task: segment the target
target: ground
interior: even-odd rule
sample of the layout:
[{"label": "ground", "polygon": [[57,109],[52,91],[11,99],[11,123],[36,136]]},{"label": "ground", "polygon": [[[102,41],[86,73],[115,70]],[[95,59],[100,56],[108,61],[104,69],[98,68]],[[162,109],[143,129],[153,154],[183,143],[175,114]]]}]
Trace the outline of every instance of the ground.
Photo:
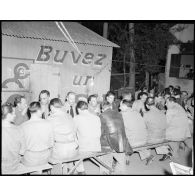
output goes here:
[{"label": "ground", "polygon": [[[159,161],[160,158],[162,158],[162,155],[157,155],[155,151],[156,150],[152,150],[152,153],[155,157],[154,161],[149,165],[147,167],[145,164],[145,160],[143,161],[141,161],[138,153],[134,153],[131,157],[129,166],[127,166],[127,170],[126,174],[129,175],[172,175],[172,172],[170,167],[170,163],[171,161],[167,160],[162,162],[163,161]],[[186,147],[185,146],[185,150],[181,149],[179,151],[179,158],[177,162],[173,159],[172,158],[172,163],[173,162],[179,163],[179,164],[192,167],[192,150]],[[95,174],[99,175],[99,168],[95,165],[89,161],[85,161],[84,164],[86,170],[86,174],[88,175]]]}]

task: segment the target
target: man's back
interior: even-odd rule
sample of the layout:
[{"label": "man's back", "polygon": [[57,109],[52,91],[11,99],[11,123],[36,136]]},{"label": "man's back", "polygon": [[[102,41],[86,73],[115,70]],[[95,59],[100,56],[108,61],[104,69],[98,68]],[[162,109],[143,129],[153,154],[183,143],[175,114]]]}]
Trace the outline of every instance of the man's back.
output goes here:
[{"label": "man's back", "polygon": [[154,107],[154,108],[149,110],[148,112],[144,113],[144,120],[146,124],[148,132],[148,142],[151,143],[155,143],[162,142],[165,138],[165,134],[167,126],[166,118],[165,114],[161,111]]},{"label": "man's back", "polygon": [[168,109],[166,114],[167,122],[168,128],[167,126],[166,134],[166,138],[171,140],[176,141],[182,140],[188,137],[191,137],[188,120],[187,115],[185,112],[185,110],[178,104],[172,109]]},{"label": "man's back", "polygon": [[74,122],[71,116],[66,113],[64,112],[66,111],[60,111],[53,114],[47,119],[51,123],[54,135],[54,146],[52,152],[51,158],[56,159],[61,159],[70,158],[75,155],[76,151],[77,153],[78,144],[76,138],[76,131],[75,127]]},{"label": "man's back", "polygon": [[99,117],[92,114],[88,111],[85,111],[87,112],[77,115],[74,119],[74,121],[76,126],[78,139],[79,145],[79,150],[86,151],[101,151],[100,139],[101,133],[101,123]]},{"label": "man's back", "polygon": [[19,154],[21,150],[22,144],[22,140],[20,134],[19,129],[17,128],[13,125],[14,126],[6,127],[2,126],[2,170],[3,172],[10,171],[16,169],[20,162],[20,156]]},{"label": "man's back", "polygon": [[75,127],[74,122],[71,116],[64,112],[60,112],[52,115],[48,117],[48,121],[51,123],[54,133],[54,137],[55,141],[63,142],[63,140],[67,140],[69,136],[73,136],[74,133],[75,135]]},{"label": "man's back", "polygon": [[101,142],[103,148],[109,146],[111,149],[116,151],[117,152],[123,152],[132,153],[131,148],[128,142],[127,141],[123,119],[121,113],[118,113],[120,112],[109,109],[105,110],[100,116],[101,122],[101,127],[102,131]]},{"label": "man's back", "polygon": [[127,112],[122,112],[123,120],[124,120],[125,130],[128,140],[132,147],[139,146],[139,145],[143,145],[146,143],[147,139],[147,133],[146,126],[142,117],[141,114],[136,111],[130,110],[125,111]]},{"label": "man's back", "polygon": [[21,125],[22,129],[22,132],[24,136],[26,148],[26,150],[31,151],[42,151],[51,148],[53,145],[53,135],[52,128],[51,124],[47,121],[43,119],[35,119],[37,120],[32,119],[26,122]]}]

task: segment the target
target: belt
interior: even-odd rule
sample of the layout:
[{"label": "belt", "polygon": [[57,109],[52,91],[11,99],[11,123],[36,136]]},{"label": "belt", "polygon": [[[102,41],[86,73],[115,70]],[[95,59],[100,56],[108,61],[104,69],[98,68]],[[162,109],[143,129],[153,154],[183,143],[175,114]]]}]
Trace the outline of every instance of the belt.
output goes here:
[{"label": "belt", "polygon": [[74,140],[68,140],[66,141],[55,141],[55,143],[64,144],[72,143],[76,141]]},{"label": "belt", "polygon": [[39,151],[35,151],[27,150],[27,152],[31,152],[35,153],[40,152],[44,152],[49,151],[50,148],[47,149]]}]

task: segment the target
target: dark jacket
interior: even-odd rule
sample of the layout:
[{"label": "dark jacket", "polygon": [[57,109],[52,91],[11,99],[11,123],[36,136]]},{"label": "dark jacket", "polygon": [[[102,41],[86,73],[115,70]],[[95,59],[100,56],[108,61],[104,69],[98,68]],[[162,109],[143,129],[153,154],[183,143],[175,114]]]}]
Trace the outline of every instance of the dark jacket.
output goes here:
[{"label": "dark jacket", "polygon": [[[125,152],[127,156],[128,155],[130,155],[134,152],[133,151],[130,145],[126,136],[124,124],[122,116],[118,111],[114,111],[114,110],[109,109],[100,115],[101,125],[101,127],[102,133],[100,141],[101,141],[102,150],[104,150],[104,148],[109,148],[112,150],[116,151],[117,153],[121,152]],[[119,139],[122,138],[123,151],[120,151],[119,143]]]}]

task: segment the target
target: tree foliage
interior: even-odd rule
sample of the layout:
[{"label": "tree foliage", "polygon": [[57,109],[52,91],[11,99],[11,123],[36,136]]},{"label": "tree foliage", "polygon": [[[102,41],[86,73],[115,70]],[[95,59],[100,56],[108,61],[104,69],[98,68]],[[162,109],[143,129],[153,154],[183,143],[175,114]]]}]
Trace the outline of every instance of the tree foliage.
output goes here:
[{"label": "tree foliage", "polygon": [[[168,46],[175,42],[175,37],[170,33],[169,29],[175,24],[169,23],[134,23],[135,32],[134,41],[134,45],[130,47],[130,36],[129,32],[128,23],[109,23],[109,39],[114,42],[120,45],[121,49],[116,49],[113,54],[114,59],[123,60],[123,56],[126,55],[126,59],[130,61],[130,48],[133,47],[135,52],[135,60],[139,69],[143,69],[148,71],[152,73],[160,71],[161,66],[156,65],[162,65],[162,61],[165,61],[167,53]],[[141,65],[144,64],[145,66]]]}]

